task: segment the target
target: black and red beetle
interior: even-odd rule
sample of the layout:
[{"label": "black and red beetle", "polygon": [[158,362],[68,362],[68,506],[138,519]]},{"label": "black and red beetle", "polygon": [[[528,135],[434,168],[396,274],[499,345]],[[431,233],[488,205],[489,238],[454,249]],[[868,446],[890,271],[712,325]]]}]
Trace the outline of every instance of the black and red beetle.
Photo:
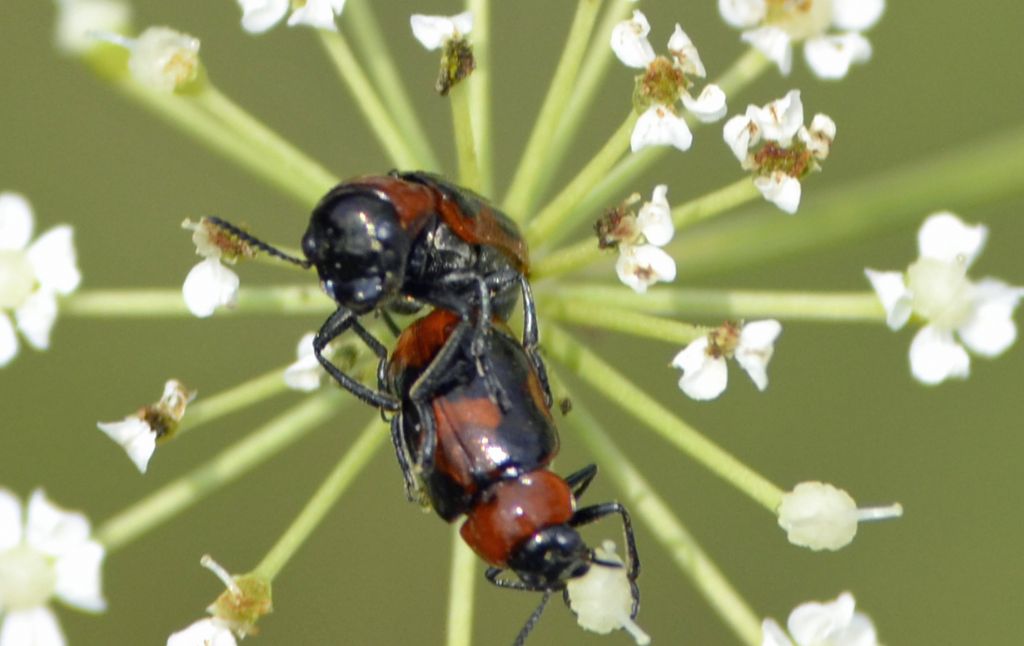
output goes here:
[{"label": "black and red beetle", "polygon": [[[313,342],[316,358],[339,384],[365,401],[388,411],[398,410],[400,403],[388,394],[365,386],[330,362],[323,354],[326,345],[351,327],[383,362],[388,350],[360,324],[357,318],[374,310],[413,313],[425,304],[456,312],[463,320],[476,319],[474,352],[482,373],[481,339],[492,317],[506,320],[515,306],[518,288],[524,285],[529,262],[526,244],[515,223],[483,197],[427,172],[392,172],[384,176],[366,176],[341,183],[329,191],[314,208],[301,244],[305,260],[290,256],[218,217],[207,217],[209,221],[259,249],[306,268],[315,267],[325,292],[337,303],[337,310],[323,323]],[[532,311],[533,303],[523,303]]]},{"label": "black and red beetle", "polygon": [[[499,587],[545,592],[544,599],[516,640],[523,642],[552,591],[565,590],[567,581],[585,575],[594,563],[618,568],[597,558],[575,528],[617,513],[624,525],[629,563],[627,573],[633,597],[632,617],[637,613],[639,561],[629,513],[619,502],[608,502],[576,509],[576,503],[597,473],[592,464],[563,479],[547,469],[560,445],[550,409],[550,398],[535,355],[523,349],[536,347],[535,332],[527,331],[522,345],[503,322],[495,319],[485,341],[490,383],[477,371],[471,324],[452,312],[437,309],[409,326],[400,337],[386,370],[387,387],[401,402],[401,412],[392,419],[392,439],[410,493],[421,488],[435,511],[449,523],[465,515],[460,535],[489,566],[485,577]],[[519,580],[501,577],[506,569],[514,573]],[[494,387],[501,396],[491,395]]]}]

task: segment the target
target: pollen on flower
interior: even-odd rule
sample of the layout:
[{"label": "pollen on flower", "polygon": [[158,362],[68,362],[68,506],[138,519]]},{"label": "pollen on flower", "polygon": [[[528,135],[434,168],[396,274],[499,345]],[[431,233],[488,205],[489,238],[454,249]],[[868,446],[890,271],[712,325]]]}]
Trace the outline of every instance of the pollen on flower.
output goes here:
[{"label": "pollen on flower", "polygon": [[208,218],[204,217],[197,223],[187,219],[182,222],[182,228],[193,232],[192,241],[196,248],[196,254],[206,258],[219,258],[224,261],[233,264],[240,258],[250,259],[256,256],[257,252],[248,241],[242,238]]},{"label": "pollen on flower", "polygon": [[447,95],[451,88],[469,76],[476,67],[472,47],[467,37],[472,30],[473,20],[472,13],[467,11],[454,16],[432,16],[417,14],[411,15],[410,24],[415,38],[428,50],[442,49],[440,69],[435,88],[440,95]]},{"label": "pollen on flower", "polygon": [[903,515],[902,506],[897,503],[890,506],[858,509],[854,500],[848,493],[829,484],[820,482],[802,482],[785,495],[777,511],[779,524],[787,533],[788,540],[793,544],[815,550],[838,550],[852,542],[861,521],[897,518]]}]

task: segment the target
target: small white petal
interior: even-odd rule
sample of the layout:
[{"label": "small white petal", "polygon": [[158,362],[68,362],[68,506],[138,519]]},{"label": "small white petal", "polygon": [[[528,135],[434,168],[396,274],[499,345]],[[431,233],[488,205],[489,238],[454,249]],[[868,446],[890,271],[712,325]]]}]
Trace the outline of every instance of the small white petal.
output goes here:
[{"label": "small white petal", "polygon": [[649,146],[660,146],[671,145],[682,151],[688,150],[692,143],[692,134],[685,121],[677,116],[672,110],[665,106],[655,104],[646,110],[637,121],[632,132],[630,143],[632,152],[637,152]]},{"label": "small white petal", "polygon": [[650,26],[644,14],[638,10],[634,10],[632,19],[620,22],[613,28],[610,41],[611,48],[622,63],[631,68],[645,68],[656,58],[653,48],[647,38],[650,31]]},{"label": "small white petal", "polygon": [[106,609],[107,603],[102,593],[101,567],[106,552],[98,542],[90,540],[61,555],[55,563],[56,583],[55,594],[62,602],[79,609],[90,612],[100,612]]},{"label": "small white petal", "polygon": [[761,646],[793,646],[792,642],[775,620],[769,618],[762,621],[762,639]]},{"label": "small white petal", "polygon": [[724,391],[727,385],[727,368],[725,359],[721,357],[710,357],[707,352],[709,343],[707,337],[701,337],[688,345],[676,355],[672,362],[673,366],[684,371],[678,383],[681,390],[691,398],[702,401],[716,398]]},{"label": "small white petal", "polygon": [[617,274],[621,281],[638,293],[645,293],[648,287],[657,282],[670,282],[675,279],[676,269],[674,260],[664,251],[656,246],[648,244],[636,246],[632,245],[620,244],[620,255],[616,265]]},{"label": "small white petal", "polygon": [[22,507],[19,499],[8,490],[0,488],[0,552],[8,550],[19,544],[22,539]]},{"label": "small white petal", "polygon": [[27,341],[34,347],[43,351],[49,347],[50,335],[57,316],[57,305],[55,296],[51,292],[43,290],[36,290],[15,312],[16,325]]},{"label": "small white petal", "polygon": [[885,8],[885,0],[832,0],[832,23],[837,29],[847,31],[864,31],[872,27],[880,18]]},{"label": "small white petal", "polygon": [[674,55],[681,69],[684,73],[702,78],[706,77],[706,71],[695,46],[687,34],[682,30],[681,26],[677,23],[674,31],[667,45],[667,49]]},{"label": "small white petal", "polygon": [[688,94],[683,93],[682,100],[684,105],[700,122],[709,123],[717,121],[724,117],[727,111],[726,96],[719,86],[712,84],[707,84],[696,99],[691,98]]},{"label": "small white petal", "polygon": [[744,325],[740,333],[739,340],[734,356],[739,365],[746,371],[759,390],[763,391],[767,387],[768,381],[766,372],[768,364],[774,352],[774,343],[782,329],[781,324],[775,320],[765,320],[748,323]]},{"label": "small white petal", "polygon": [[210,617],[197,621],[181,631],[172,634],[167,641],[167,646],[237,646],[237,642],[232,632],[226,623],[215,618]]},{"label": "small white petal", "polygon": [[[570,607],[577,616],[577,622],[583,629],[600,634],[607,634],[616,629],[626,629],[638,644],[650,644],[650,638],[630,617],[633,604],[632,590],[625,567],[611,567],[593,563],[585,575],[570,579],[566,585]],[[622,559],[615,554],[613,542],[605,541],[602,546],[595,549],[595,556],[603,562],[623,565]]]},{"label": "small white petal", "polygon": [[667,201],[667,185],[662,184],[654,188],[651,201],[645,202],[639,211],[637,218],[637,225],[646,239],[648,243],[658,246],[663,246],[670,242],[674,234],[674,226],[672,220],[670,207]]},{"label": "small white petal", "polygon": [[0,617],[0,646],[64,646],[66,642],[55,614],[46,605],[22,610],[12,610]]},{"label": "small white petal", "polygon": [[57,0],[58,13],[56,23],[56,46],[65,53],[74,54],[84,53],[99,44],[95,34],[100,33],[124,33],[130,28],[132,10],[131,5],[123,0]]},{"label": "small white petal", "polygon": [[[856,504],[848,493],[829,484],[818,482],[802,482],[784,496],[778,510],[778,523],[787,533],[788,540],[795,545],[807,547],[815,551],[840,549],[852,541],[857,531],[858,518]],[[805,643],[797,638],[798,643]]]},{"label": "small white petal", "polygon": [[27,257],[39,282],[45,289],[66,295],[75,290],[81,281],[81,275],[78,269],[76,253],[73,241],[73,232],[70,226],[62,225],[50,229],[33,242],[27,251]]},{"label": "small white petal", "polygon": [[966,379],[969,375],[970,358],[964,348],[954,340],[952,332],[940,329],[932,325],[927,325],[917,332],[911,344],[909,355],[912,373],[917,380],[929,385],[934,385],[951,378]]},{"label": "small white petal", "polygon": [[320,388],[323,372],[321,365],[315,356],[312,344],[315,334],[311,332],[303,336],[300,340],[297,347],[297,360],[286,368],[284,374],[284,381],[290,389],[306,392],[310,392]]},{"label": "small white petal", "polygon": [[962,262],[969,267],[981,252],[987,239],[988,228],[982,225],[968,226],[956,216],[948,212],[939,212],[928,217],[922,225],[918,233],[918,246],[920,256],[948,262]]},{"label": "small white petal", "polygon": [[891,330],[897,330],[903,327],[909,319],[912,313],[913,295],[906,287],[903,272],[882,272],[869,269],[865,269],[865,274],[871,283],[887,315],[886,321]]},{"label": "small white petal", "polygon": [[1017,335],[1013,314],[1024,295],[1024,290],[1012,287],[998,280],[992,279],[984,279],[974,286],[973,293],[974,302],[971,314],[966,323],[957,329],[957,333],[970,350],[982,356],[995,357],[1009,348],[1015,340]]},{"label": "small white petal", "polygon": [[749,149],[759,143],[761,138],[761,130],[755,117],[759,109],[755,106],[749,106],[745,115],[737,115],[728,120],[723,128],[723,138],[738,160],[743,164],[747,159]]},{"label": "small white petal", "polygon": [[34,220],[30,204],[24,196],[11,192],[0,193],[0,250],[15,251],[24,249],[31,238]]},{"label": "small white petal", "polygon": [[183,297],[188,308],[194,315],[201,318],[211,316],[218,306],[233,306],[236,301],[240,281],[236,273],[227,268],[216,258],[207,258],[194,266],[187,276],[183,286]]},{"label": "small white petal", "polygon": [[53,504],[41,489],[37,489],[31,494],[28,505],[25,535],[25,542],[35,550],[56,557],[71,553],[89,540],[90,523],[82,513],[67,511]]},{"label": "small white petal", "polygon": [[243,12],[242,26],[245,31],[256,34],[265,32],[279,23],[287,13],[290,7],[290,0],[237,0]]},{"label": "small white petal", "polygon": [[801,194],[801,186],[798,180],[781,171],[776,171],[768,176],[761,176],[754,179],[755,186],[762,194],[765,199],[773,203],[786,213],[793,214],[798,210]]},{"label": "small white petal", "polygon": [[810,128],[802,128],[798,131],[797,138],[804,143],[810,153],[818,160],[823,160],[827,158],[836,135],[836,126],[834,121],[827,115],[819,113],[814,116]]},{"label": "small white petal", "polygon": [[763,27],[758,29],[744,32],[741,37],[743,41],[749,43],[777,65],[782,75],[789,75],[792,67],[792,41],[790,36],[782,29],[775,27]]},{"label": "small white petal", "polygon": [[806,62],[816,76],[823,79],[835,80],[845,78],[852,63],[862,63],[868,61],[872,54],[872,49],[869,41],[859,33],[851,32],[838,35],[827,35],[809,39],[804,46],[804,54]]},{"label": "small white petal", "polygon": [[132,75],[139,83],[161,92],[171,93],[194,80],[199,73],[199,58],[200,40],[191,36],[166,27],[150,27],[144,31],[130,47],[129,68]]},{"label": "small white petal", "polygon": [[445,42],[452,39],[466,36],[472,30],[472,12],[465,12],[455,16],[439,16],[415,14],[410,17],[410,24],[415,37],[427,50],[434,50],[443,46]]},{"label": "small white petal", "polygon": [[15,333],[15,329],[9,317],[0,311],[0,367],[4,367],[14,359],[18,351],[18,341]]},{"label": "small white petal", "polygon": [[303,25],[324,30],[337,31],[335,19],[344,9],[345,0],[307,0],[306,4],[294,10],[287,21],[288,26]]},{"label": "small white petal", "polygon": [[767,104],[755,113],[764,139],[779,143],[784,146],[790,145],[793,138],[803,125],[804,119],[803,108],[799,90],[791,90],[783,97]]},{"label": "small white petal", "polygon": [[132,416],[116,422],[97,422],[97,427],[124,449],[129,457],[141,473],[145,473],[149,462],[156,448],[156,432],[142,419],[136,416]]},{"label": "small white petal", "polygon": [[719,12],[726,23],[733,27],[741,29],[754,26],[762,21],[765,17],[767,9],[767,4],[765,0],[718,0]]}]

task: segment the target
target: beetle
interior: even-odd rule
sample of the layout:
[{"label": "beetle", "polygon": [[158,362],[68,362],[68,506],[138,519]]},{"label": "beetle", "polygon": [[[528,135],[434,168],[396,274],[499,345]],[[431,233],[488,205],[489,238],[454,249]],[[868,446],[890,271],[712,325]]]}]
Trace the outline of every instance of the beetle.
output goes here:
[{"label": "beetle", "polygon": [[[515,222],[481,196],[431,173],[391,171],[388,175],[358,177],[334,186],[313,209],[301,246],[305,258],[297,258],[279,250],[218,217],[207,217],[209,221],[264,252],[306,268],[315,267],[324,291],[338,306],[323,324],[312,341],[316,358],[336,381],[359,398],[388,412],[398,411],[400,403],[387,393],[367,387],[331,363],[322,353],[328,343],[352,328],[383,363],[388,349],[359,323],[358,318],[372,311],[382,311],[393,332],[398,333],[386,310],[411,314],[427,304],[457,313],[463,320],[475,319],[473,348],[479,372],[486,373],[482,342],[493,316],[505,321],[517,303],[517,290],[525,285],[529,266],[527,246]],[[533,311],[532,301],[523,306]]]},{"label": "beetle", "polygon": [[[536,347],[535,330],[528,329],[521,344],[502,321],[494,319],[484,343],[491,377],[502,397],[496,399],[475,366],[472,325],[454,312],[437,309],[409,325],[399,338],[385,372],[386,386],[402,404],[400,413],[392,418],[391,436],[410,496],[418,488],[439,516],[449,523],[465,515],[460,532],[463,539],[489,566],[484,576],[498,587],[545,592],[543,600],[517,638],[517,644],[526,639],[552,591],[565,591],[567,582],[586,573],[593,564],[620,567],[597,559],[576,528],[607,516],[618,515],[624,525],[629,562],[627,573],[633,597],[632,617],[639,610],[639,593],[636,582],[640,567],[630,516],[625,507],[615,501],[577,508],[576,502],[597,474],[596,465],[589,465],[563,479],[548,469],[560,446],[551,410],[551,400],[533,357],[524,349]],[[509,570],[518,578],[502,577]]]}]

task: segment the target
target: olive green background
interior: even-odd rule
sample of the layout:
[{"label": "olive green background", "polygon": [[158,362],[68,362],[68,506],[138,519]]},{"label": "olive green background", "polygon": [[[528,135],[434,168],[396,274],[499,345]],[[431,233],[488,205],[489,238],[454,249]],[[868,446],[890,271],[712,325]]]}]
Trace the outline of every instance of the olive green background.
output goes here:
[{"label": "olive green background", "polygon": [[[862,527],[854,544],[839,553],[817,554],[790,546],[771,516],[620,412],[601,412],[611,431],[759,614],[783,620],[795,604],[852,590],[887,644],[1016,644],[1024,632],[1024,523],[1021,519],[1022,348],[1017,345],[997,361],[975,360],[970,380],[927,389],[911,380],[906,357],[912,331],[892,333],[881,326],[792,323],[786,324],[770,369],[771,385],[763,395],[732,365],[730,390],[713,404],[689,401],[675,388],[677,373],[667,365],[678,348],[585,331],[580,335],[695,426],[784,488],[807,479],[824,479],[848,489],[861,504],[903,502],[905,519]],[[74,225],[84,289],[178,286],[196,259],[180,220],[212,213],[244,222],[269,239],[296,245],[310,205],[296,204],[122,98],[52,47],[53,5],[42,0],[0,0],[0,188],[26,193],[35,207],[39,232],[62,221]],[[197,431],[159,450],[145,478],[95,426],[153,400],[171,375],[209,395],[291,360],[298,337],[321,322],[314,318],[238,316],[198,320],[59,320],[48,353],[24,352],[0,374],[0,484],[22,495],[41,485],[58,504],[84,510],[96,524],[192,467],[300,398],[291,393]],[[840,134],[824,172],[805,183],[805,197],[1018,126],[1024,105],[1020,37],[1024,11],[1015,4],[940,1],[893,3],[870,37],[876,56],[839,84],[813,81],[798,54],[791,79],[772,72],[730,103],[730,114],[801,87],[808,116],[822,110],[835,118]],[[382,451],[275,583],[275,613],[260,623],[259,644],[435,644],[443,641],[450,531],[405,502],[393,457]],[[346,448],[370,413],[355,405],[291,449],[109,558],[103,570],[110,610],[99,618],[61,609],[60,619],[73,644],[154,644],[197,618],[222,588],[197,562],[206,552],[237,573],[256,564]],[[342,177],[390,168],[309,31],[282,28],[257,38],[241,32],[235,2],[138,0],[136,25],[167,24],[197,36],[211,77],[230,95]],[[507,183],[546,87],[575,3],[567,1],[495,1],[494,72],[497,176]],[[859,240],[718,276],[702,276],[698,284],[723,287],[866,290],[863,268],[902,269],[916,254],[915,223],[870,241]],[[637,530],[643,563],[641,623],[660,644],[731,644],[733,638],[641,524]],[[448,105],[431,93],[437,61],[410,38],[409,13],[455,13],[460,2],[374,2],[426,125],[452,168]],[[635,189],[647,195],[654,181],[668,181],[674,203],[736,179],[739,171],[716,126],[699,130],[691,152],[671,155]],[[742,52],[737,33],[720,21],[714,2],[644,2],[659,51],[678,19],[694,40],[712,77]],[[973,272],[1024,285],[1022,199],[980,204],[934,203],[920,213],[947,207],[991,228],[990,242]],[[628,110],[633,73],[614,65],[575,153],[556,185],[570,178]],[[480,585],[474,628],[477,644],[507,643],[537,599]],[[580,632],[561,603],[553,603],[531,643],[626,644],[624,634],[600,637]],[[567,430],[558,471],[571,471],[590,460]],[[245,265],[243,285],[303,278]],[[618,495],[604,477],[587,495],[594,502]],[[787,216],[757,204],[783,227]],[[601,399],[582,390],[579,400],[598,405]]]}]

